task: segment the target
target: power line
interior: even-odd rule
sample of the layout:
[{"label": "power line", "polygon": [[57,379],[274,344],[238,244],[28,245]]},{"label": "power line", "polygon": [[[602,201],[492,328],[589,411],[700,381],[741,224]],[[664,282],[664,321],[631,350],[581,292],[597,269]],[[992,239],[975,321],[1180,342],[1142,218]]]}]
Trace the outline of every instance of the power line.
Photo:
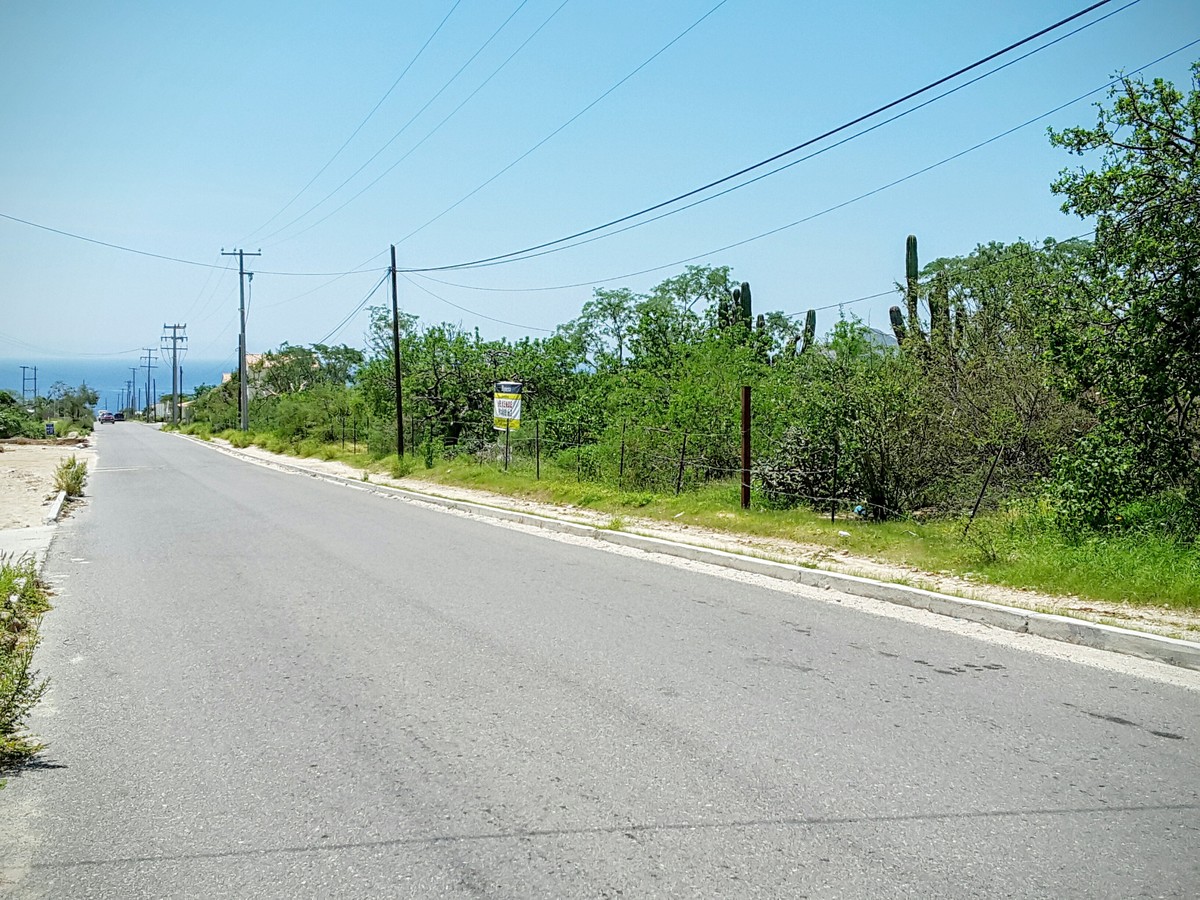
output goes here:
[{"label": "power line", "polygon": [[[170,256],[117,244],[60,229],[1,212],[0,218],[70,238],[120,251],[195,267],[224,270],[228,265],[210,263]],[[357,268],[342,272],[303,272],[260,270],[258,274],[286,277],[327,277],[349,275],[364,271],[361,267],[381,254],[376,254]]]},{"label": "power line", "polygon": [[454,4],[392,84],[370,111],[333,155],[299,191],[279,210],[239,243],[247,243],[253,236],[267,227],[293,204],[329,167],[341,154],[393,92],[437,35],[463,0],[455,0]]},{"label": "power line", "polygon": [[[448,286],[471,290],[504,293],[531,293],[588,287],[651,273],[685,264],[774,235],[851,205],[918,177],[1010,135],[1107,89],[1120,82],[1122,78],[1116,77],[1089,91],[989,138],[885,184],[783,225],[775,227],[747,238],[682,259],[640,270],[588,281],[557,285],[514,288],[488,287],[451,282],[435,278],[423,272],[414,272],[418,277]],[[1129,74],[1139,73],[1200,43],[1198,38],[1135,69],[1129,70]]]},{"label": "power line", "polygon": [[530,148],[509,163],[489,178],[448,207],[400,239],[397,243],[402,243],[415,235],[447,214],[511,169],[581,117],[637,74],[722,7],[729,0],[721,0],[662,47],[584,107]]},{"label": "power line", "polygon": [[385,169],[371,181],[348,199],[331,211],[304,228],[287,237],[275,242],[274,246],[297,237],[318,226],[343,209],[374,186],[408,158],[454,116],[489,83],[516,56],[530,43],[570,0],[564,0],[521,44],[478,86],[446,116],[402,156]]},{"label": "power line", "polygon": [[359,313],[371,298],[385,282],[390,274],[390,270],[385,273],[368,293],[364,297],[354,309],[336,326],[316,343],[325,344],[337,334],[353,317]]},{"label": "power line", "polygon": [[404,275],[406,281],[423,292],[452,307],[490,321],[523,329],[551,334],[553,330],[511,322],[490,316],[449,301],[408,277]]},{"label": "power line", "polygon": [[522,0],[516,8],[492,34],[442,86],[387,142],[335,188],[298,216],[266,235],[263,240],[270,239],[298,222],[325,203],[360,173],[406,131],[411,124],[434,102],[491,43],[529,1]]},{"label": "power line", "polygon": [[133,353],[140,353],[140,347],[114,351],[85,353],[64,351],[56,349],[52,349],[29,343],[20,339],[0,333],[0,341],[31,350],[52,358],[69,358],[78,357],[99,358],[123,356]]},{"label": "power line", "polygon": [[[664,211],[653,217],[628,223],[623,227],[524,255],[479,266],[486,267],[531,259],[612,237],[674,215],[719,198],[819,156],[909,115],[1060,42],[1130,7],[1141,0],[1132,0],[1126,5],[1065,34],[923,102],[799,158],[790,161],[716,193],[701,197],[685,205]],[[1119,81],[1115,78],[1102,87],[1038,117],[1043,118]],[[1013,131],[1032,123],[1035,119],[1009,130]],[[847,204],[841,204],[823,212],[828,212]],[[868,194],[847,202],[854,202]],[[978,149],[982,144],[970,149]]]},{"label": "power line", "polygon": [[[549,241],[501,254],[446,265],[408,268],[407,272],[428,272],[453,270],[476,267],[509,259],[576,239],[644,215],[706,191],[768,165],[850,128],[921,95],[1051,32],[1113,1],[1099,0],[1090,6],[957,70],[870,111],[774,155],[689,191],[613,220]],[[1141,0],[1133,0],[1129,7]]]}]

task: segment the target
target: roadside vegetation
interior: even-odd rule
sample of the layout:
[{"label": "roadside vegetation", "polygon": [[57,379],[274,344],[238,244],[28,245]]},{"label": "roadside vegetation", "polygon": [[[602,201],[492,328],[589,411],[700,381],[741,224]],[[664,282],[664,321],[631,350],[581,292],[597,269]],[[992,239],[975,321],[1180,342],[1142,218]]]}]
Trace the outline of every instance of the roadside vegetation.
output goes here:
[{"label": "roadside vegetation", "polygon": [[0,766],[19,762],[32,756],[45,747],[26,732],[25,718],[49,686],[32,668],[32,658],[39,639],[38,628],[42,615],[50,608],[46,590],[37,577],[32,559],[15,561],[0,557]]},{"label": "roadside vegetation", "polygon": [[53,423],[55,436],[62,437],[74,432],[82,436],[91,432],[94,422],[93,408],[99,399],[98,394],[84,384],[73,390],[62,382],[56,382],[46,395],[26,403],[9,391],[0,391],[0,439],[18,437],[35,439],[46,437],[45,425],[49,422]]},{"label": "roadside vegetation", "polygon": [[[479,486],[629,515],[660,517],[819,543],[935,571],[948,570],[989,582],[1106,600],[1200,608],[1200,327],[1200,68],[1196,64],[1190,93],[1131,77],[1117,85],[1094,126],[1052,133],[1051,142],[1084,161],[1052,184],[1067,211],[1096,226],[1089,239],[981,243],[968,255],[921,262],[917,237],[897,238],[897,296],[888,333],[870,329],[844,311],[824,337],[817,337],[815,308],[798,317],[756,307],[750,286],[725,267],[691,266],[642,295],[625,288],[596,288],[579,315],[547,338],[491,341],[451,324],[424,324],[404,313],[397,324],[403,393],[403,435],[397,435],[391,308],[376,307],[364,347],[283,344],[250,371],[250,432],[238,432],[237,380],[205,391],[190,404],[191,432],[304,456],[339,459],[370,470]],[[751,387],[753,486],[751,509],[739,508],[741,387]],[[521,428],[507,433],[493,428],[492,384],[504,379],[523,383]],[[806,301],[801,271],[796,295],[770,301],[791,309]]]},{"label": "roadside vegetation", "polygon": [[54,476],[54,484],[56,489],[65,492],[67,496],[72,498],[81,496],[87,480],[87,464],[71,455],[57,466]]}]

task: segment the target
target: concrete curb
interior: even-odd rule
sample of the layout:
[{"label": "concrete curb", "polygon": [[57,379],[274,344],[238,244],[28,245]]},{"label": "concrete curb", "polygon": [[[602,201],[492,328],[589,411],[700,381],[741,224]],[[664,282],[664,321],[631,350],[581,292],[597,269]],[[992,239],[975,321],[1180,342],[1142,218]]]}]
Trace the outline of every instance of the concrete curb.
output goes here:
[{"label": "concrete curb", "polygon": [[[835,589],[851,595],[907,606],[1017,632],[1166,663],[1178,667],[1200,671],[1200,643],[1170,638],[1048,613],[1044,613],[943,594],[873,579],[787,564],[628,532],[611,530],[543,516],[442,497],[332,475],[273,460],[268,464],[299,475],[305,475],[387,496],[393,496],[569,534],[591,538],[633,548],[716,565],[824,589]],[[203,441],[209,446],[248,461],[262,464],[262,459]]]},{"label": "concrete curb", "polygon": [[65,491],[60,490],[57,495],[53,503],[50,511],[45,518],[45,524],[52,524],[56,522],[61,513],[62,508],[67,496]]}]

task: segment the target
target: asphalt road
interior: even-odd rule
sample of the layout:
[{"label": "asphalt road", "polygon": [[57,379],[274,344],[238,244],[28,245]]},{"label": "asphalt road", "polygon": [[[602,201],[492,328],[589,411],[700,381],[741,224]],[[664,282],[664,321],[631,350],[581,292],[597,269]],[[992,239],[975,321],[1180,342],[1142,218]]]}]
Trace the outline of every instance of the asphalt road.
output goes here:
[{"label": "asphalt road", "polygon": [[50,898],[301,897],[541,898],[1198,897],[1200,889],[1200,693],[1181,686],[843,607],[830,592],[779,591],[630,553],[605,552],[242,462],[206,447],[132,423],[102,428],[89,502],[62,526],[45,570],[58,591],[38,660],[54,686],[31,723],[52,749],[0,791],[0,866],[13,896]]}]

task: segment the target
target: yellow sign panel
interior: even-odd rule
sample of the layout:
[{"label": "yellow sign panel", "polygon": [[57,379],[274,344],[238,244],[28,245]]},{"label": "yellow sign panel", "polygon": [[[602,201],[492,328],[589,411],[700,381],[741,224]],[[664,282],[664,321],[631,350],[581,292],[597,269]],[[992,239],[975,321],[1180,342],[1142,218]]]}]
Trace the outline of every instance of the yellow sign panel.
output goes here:
[{"label": "yellow sign panel", "polygon": [[498,430],[519,430],[520,424],[521,405],[522,395],[514,393],[502,393],[496,392],[494,396],[494,428]]}]

